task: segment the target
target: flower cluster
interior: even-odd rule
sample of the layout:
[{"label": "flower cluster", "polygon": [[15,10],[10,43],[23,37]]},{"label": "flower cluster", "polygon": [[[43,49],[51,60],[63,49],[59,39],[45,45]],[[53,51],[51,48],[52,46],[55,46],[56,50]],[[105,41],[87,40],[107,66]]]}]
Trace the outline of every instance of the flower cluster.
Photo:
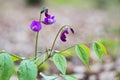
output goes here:
[{"label": "flower cluster", "polygon": [[[41,14],[44,13],[45,17],[42,21],[35,21],[37,20],[32,21],[31,25],[30,26],[31,30],[37,32],[39,32],[42,28],[41,22],[42,23],[46,25],[50,25],[56,22],[55,17],[56,16],[50,15],[48,12],[48,8],[47,10],[46,8],[42,10],[41,13]],[[60,38],[63,42],[66,42],[66,35],[70,33],[68,31],[70,30],[74,35],[74,30],[69,26],[70,27],[66,26],[65,26],[61,33]]]},{"label": "flower cluster", "polygon": [[43,21],[38,21],[36,20],[32,21],[31,25],[30,26],[31,30],[37,32],[39,32],[42,28],[41,22],[46,25],[49,25],[55,23],[55,16],[53,16],[49,14],[48,13],[48,9],[46,9],[45,12],[45,17]]}]

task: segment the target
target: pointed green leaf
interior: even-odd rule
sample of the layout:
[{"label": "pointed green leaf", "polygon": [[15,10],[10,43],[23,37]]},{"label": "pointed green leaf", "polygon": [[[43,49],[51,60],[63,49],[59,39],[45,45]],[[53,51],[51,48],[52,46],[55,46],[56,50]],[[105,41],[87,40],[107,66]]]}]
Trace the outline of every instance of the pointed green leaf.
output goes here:
[{"label": "pointed green leaf", "polygon": [[0,80],[10,80],[11,75],[12,76],[14,69],[14,64],[9,54],[7,53],[1,53],[0,56]]},{"label": "pointed green leaf", "polygon": [[102,60],[102,55],[106,55],[107,53],[106,49],[103,44],[97,41],[93,43],[93,48],[98,57],[101,62]]},{"label": "pointed green leaf", "polygon": [[86,52],[89,57],[90,55],[90,51],[88,47],[83,44],[78,45],[83,48]]},{"label": "pointed green leaf", "polygon": [[83,63],[89,68],[89,59],[90,51],[88,47],[82,44],[78,45],[76,45],[75,50],[78,56]]},{"label": "pointed green leaf", "polygon": [[40,74],[43,78],[45,80],[57,80],[58,76],[46,76],[45,74],[41,73]]},{"label": "pointed green leaf", "polygon": [[64,50],[59,52],[59,54],[60,54],[71,57],[75,54],[72,53],[75,53],[75,46],[71,46],[73,47],[70,47]]},{"label": "pointed green leaf", "polygon": [[53,61],[56,66],[61,72],[63,74],[67,73],[66,72],[66,69],[67,63],[66,59],[63,55],[59,54],[55,54],[53,57]]},{"label": "pointed green leaf", "polygon": [[79,80],[77,78],[71,75],[62,75],[62,77],[66,80]]},{"label": "pointed green leaf", "polygon": [[12,60],[15,61],[22,60],[22,58],[13,54],[11,54]]},{"label": "pointed green leaf", "polygon": [[64,55],[68,55],[72,56],[71,52],[67,51],[63,51],[63,52],[58,53]]},{"label": "pointed green leaf", "polygon": [[18,76],[19,80],[36,80],[37,74],[37,67],[34,63],[33,61],[27,60],[23,60],[20,64],[19,68],[18,69]]},{"label": "pointed green leaf", "polygon": [[97,43],[101,48],[102,53],[105,55],[107,55],[107,52],[105,47],[102,43],[98,42]]}]

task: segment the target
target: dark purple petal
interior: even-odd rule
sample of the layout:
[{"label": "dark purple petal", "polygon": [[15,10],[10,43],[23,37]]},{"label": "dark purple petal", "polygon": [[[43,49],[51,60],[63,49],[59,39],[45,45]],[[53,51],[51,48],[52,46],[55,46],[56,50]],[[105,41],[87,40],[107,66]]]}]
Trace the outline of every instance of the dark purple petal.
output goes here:
[{"label": "dark purple petal", "polygon": [[64,33],[69,34],[68,29],[67,27],[64,31]]},{"label": "dark purple petal", "polygon": [[55,16],[52,16],[51,19],[55,19]]},{"label": "dark purple petal", "polygon": [[49,18],[52,16],[48,14],[48,8],[45,13],[45,15],[48,19]]},{"label": "dark purple petal", "polygon": [[60,39],[64,42],[66,42],[66,38],[62,38]]},{"label": "dark purple petal", "polygon": [[42,28],[42,27],[39,21],[32,21],[31,25],[30,26],[31,30],[37,32],[39,32]]},{"label": "dark purple petal", "polygon": [[74,32],[73,28],[70,28],[71,31],[74,35]]},{"label": "dark purple petal", "polygon": [[66,40],[66,35],[63,33],[65,32],[61,33],[60,38],[64,43]]},{"label": "dark purple petal", "polygon": [[66,34],[68,34],[68,28],[65,28],[67,29],[63,29],[65,30],[61,33],[60,38],[63,42],[66,42]]},{"label": "dark purple petal", "polygon": [[48,8],[45,12],[45,16],[48,17],[49,16],[48,12]]},{"label": "dark purple petal", "polygon": [[66,35],[69,34],[68,29],[70,29],[73,34],[74,34],[74,30],[71,28],[67,28],[67,26],[62,32],[60,36],[60,38],[64,43],[66,40]]}]

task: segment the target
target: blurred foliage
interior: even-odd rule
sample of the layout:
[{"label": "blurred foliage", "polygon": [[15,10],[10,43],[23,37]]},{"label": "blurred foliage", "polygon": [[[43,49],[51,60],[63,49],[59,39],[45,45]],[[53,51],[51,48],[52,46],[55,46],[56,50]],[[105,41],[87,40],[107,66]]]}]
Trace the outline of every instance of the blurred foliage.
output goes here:
[{"label": "blurred foliage", "polygon": [[112,59],[115,60],[118,55],[116,54],[120,51],[118,51],[120,46],[120,42],[115,40],[113,40],[106,38],[102,38],[102,42],[105,46],[106,47],[109,54],[110,56],[111,54]]},{"label": "blurred foliage", "polygon": [[58,7],[64,6],[68,6],[71,5],[69,6],[80,7],[90,7],[92,3],[91,2],[90,0],[50,0],[46,2],[49,2],[47,3]]},{"label": "blurred foliage", "polygon": [[74,47],[73,47],[69,49],[61,52],[59,54],[65,55],[67,57],[71,57],[69,58],[73,57],[75,52]]},{"label": "blurred foliage", "polygon": [[[120,34],[120,25],[116,25],[114,26],[110,25],[106,25],[105,30],[106,32],[110,34],[115,36],[119,36]],[[109,27],[109,28],[108,29],[108,27]]]},{"label": "blurred foliage", "polygon": [[46,0],[47,3],[51,5],[58,6],[56,7],[67,6],[73,6],[79,8],[77,7],[82,8],[90,8],[103,9],[111,9],[118,8],[120,4],[120,0],[50,0],[48,1]]},{"label": "blurred foliage", "polygon": [[27,4],[27,5],[31,6],[35,6],[42,5],[44,1],[45,0],[25,0]]},{"label": "blurred foliage", "polygon": [[119,71],[116,75],[116,76],[118,79],[119,80],[120,80],[120,73]]},{"label": "blurred foliage", "polygon": [[94,0],[95,4],[95,7],[101,9],[107,9],[105,8],[110,9],[115,8],[120,4],[120,0]]},{"label": "blurred foliage", "polygon": [[[115,20],[111,20],[109,24],[105,25],[104,29],[107,34],[107,39],[106,37],[102,38],[103,43],[106,47],[108,51],[108,52],[111,56],[114,61],[119,55],[120,49],[120,24],[115,21],[117,20],[113,21]],[[109,19],[114,19],[115,14],[114,16],[113,14],[108,17],[112,17]]]},{"label": "blurred foliage", "polygon": [[48,62],[46,62],[46,64],[45,62],[43,66],[42,64],[39,68],[39,72],[41,72],[49,69],[50,66]]}]

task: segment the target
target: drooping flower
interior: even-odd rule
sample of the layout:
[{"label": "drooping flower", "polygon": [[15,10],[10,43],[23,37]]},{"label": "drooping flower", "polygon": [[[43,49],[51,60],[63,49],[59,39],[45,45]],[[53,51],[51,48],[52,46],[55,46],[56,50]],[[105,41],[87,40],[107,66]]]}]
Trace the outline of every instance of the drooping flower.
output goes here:
[{"label": "drooping flower", "polygon": [[39,32],[42,28],[41,23],[38,21],[34,21],[36,20],[32,21],[31,25],[30,26],[30,27],[32,31]]},{"label": "drooping flower", "polygon": [[66,40],[66,34],[68,34],[68,28],[67,28],[61,33],[60,38],[64,43]]},{"label": "drooping flower", "polygon": [[65,28],[62,32],[60,36],[60,39],[64,42],[66,42],[66,35],[69,34],[68,30],[70,29],[70,30],[74,35],[74,30],[72,28]]},{"label": "drooping flower", "polygon": [[55,23],[55,16],[53,16],[49,14],[48,13],[48,8],[45,12],[45,17],[43,21],[42,22],[47,25],[49,25]]}]

